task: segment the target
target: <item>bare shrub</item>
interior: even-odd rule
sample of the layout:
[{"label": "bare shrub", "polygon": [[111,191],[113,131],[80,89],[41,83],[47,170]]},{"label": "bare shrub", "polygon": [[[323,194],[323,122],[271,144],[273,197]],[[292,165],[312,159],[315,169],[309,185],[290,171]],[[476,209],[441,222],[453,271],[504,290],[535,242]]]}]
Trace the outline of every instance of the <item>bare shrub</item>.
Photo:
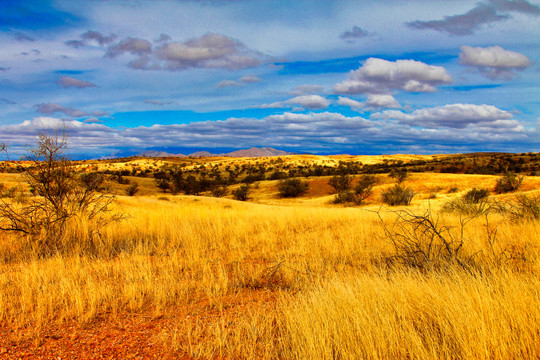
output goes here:
[{"label": "bare shrub", "polygon": [[[448,264],[455,264],[465,267],[469,267],[469,259],[465,258],[462,253],[464,243],[463,232],[461,232],[456,236],[449,226],[440,224],[440,220],[438,216],[434,216],[430,208],[423,214],[417,215],[410,211],[403,210],[394,212],[397,216],[391,225],[386,225],[379,214],[386,237],[390,240],[394,248],[394,254],[389,260],[398,262],[407,266],[425,270],[440,268]],[[461,230],[471,218],[465,220],[461,219]]]},{"label": "bare shrub", "polygon": [[410,205],[411,202],[415,194],[410,188],[405,188],[400,185],[396,185],[386,190],[382,194],[382,201],[386,204],[391,206],[406,205]]},{"label": "bare shrub", "polygon": [[36,148],[31,149],[25,159],[31,163],[23,176],[29,187],[33,196],[27,198],[24,202],[0,199],[0,230],[18,233],[24,237],[41,257],[62,249],[66,232],[66,226],[69,221],[76,218],[83,219],[94,226],[90,234],[98,234],[100,228],[110,222],[122,218],[117,214],[109,214],[109,208],[115,198],[105,193],[98,193],[97,190],[101,188],[104,178],[99,175],[87,174],[83,176],[79,176],[74,166],[65,153],[67,145],[67,137],[64,132],[60,135],[56,133],[52,135],[39,134]]},{"label": "bare shrub", "polygon": [[513,219],[518,220],[540,220],[540,196],[536,196],[518,195],[516,198],[516,202],[508,205],[507,211]]}]

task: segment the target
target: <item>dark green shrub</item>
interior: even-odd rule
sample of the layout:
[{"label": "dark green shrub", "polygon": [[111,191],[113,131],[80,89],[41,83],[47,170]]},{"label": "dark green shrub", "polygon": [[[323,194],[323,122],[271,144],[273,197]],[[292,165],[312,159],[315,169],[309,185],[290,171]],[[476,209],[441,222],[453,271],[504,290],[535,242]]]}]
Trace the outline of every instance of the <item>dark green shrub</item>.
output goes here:
[{"label": "dark green shrub", "polygon": [[226,186],[215,186],[211,191],[211,192],[214,197],[218,197],[218,198],[226,196],[228,192],[228,190]]},{"label": "dark green shrub", "polygon": [[249,198],[250,189],[250,186],[247,184],[243,184],[245,185],[242,185],[231,193],[236,200],[245,201]]},{"label": "dark green shrub", "polygon": [[307,191],[309,187],[308,183],[297,178],[293,178],[280,181],[278,186],[279,196],[282,197],[297,197],[303,194]]},{"label": "dark green shrub", "polygon": [[411,201],[415,194],[410,188],[405,188],[400,185],[396,185],[386,190],[382,194],[382,201],[386,204],[391,206],[406,205],[410,205]]},{"label": "dark green shrub", "polygon": [[495,188],[495,192],[500,194],[503,193],[512,192],[518,190],[525,177],[514,173],[508,172],[497,180]]},{"label": "dark green shrub", "polygon": [[343,191],[336,194],[334,198],[333,203],[337,204],[342,203],[355,203],[356,201],[355,193],[353,191],[347,190],[349,191]]},{"label": "dark green shrub", "polygon": [[334,188],[334,193],[338,193],[342,192],[347,191],[350,189],[352,181],[351,177],[347,175],[336,175],[329,179],[328,184]]}]

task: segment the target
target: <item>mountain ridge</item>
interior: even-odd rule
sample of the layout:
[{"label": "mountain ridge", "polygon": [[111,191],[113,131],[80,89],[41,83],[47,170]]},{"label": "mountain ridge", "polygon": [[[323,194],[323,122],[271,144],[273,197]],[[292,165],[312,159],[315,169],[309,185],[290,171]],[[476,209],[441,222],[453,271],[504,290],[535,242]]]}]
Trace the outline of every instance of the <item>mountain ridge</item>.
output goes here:
[{"label": "mountain ridge", "polygon": [[174,154],[163,151],[149,150],[137,154],[134,156],[151,157],[262,157],[275,156],[294,155],[298,153],[289,152],[269,147],[263,147],[259,148],[255,147],[251,147],[253,148],[236,150],[228,153],[221,153],[217,154],[206,151],[198,151],[187,155],[183,154]]}]

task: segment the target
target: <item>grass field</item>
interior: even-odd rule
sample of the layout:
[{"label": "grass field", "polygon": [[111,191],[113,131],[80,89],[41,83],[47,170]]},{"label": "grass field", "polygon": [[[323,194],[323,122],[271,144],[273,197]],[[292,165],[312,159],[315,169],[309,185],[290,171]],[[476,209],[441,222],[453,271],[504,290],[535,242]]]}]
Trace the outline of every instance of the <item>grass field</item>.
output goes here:
[{"label": "grass field", "polygon": [[[540,358],[540,221],[515,218],[496,211],[473,218],[462,214],[442,211],[443,205],[474,187],[494,188],[497,176],[452,174],[415,173],[403,183],[417,193],[409,207],[386,207],[380,201],[381,192],[396,182],[386,175],[377,175],[379,182],[364,206],[332,205],[327,177],[309,178],[310,190],[300,198],[280,199],[277,195],[277,181],[260,181],[248,203],[225,198],[161,194],[149,181],[135,197],[124,196],[120,185],[114,210],[125,215],[125,220],[99,229],[99,236],[88,236],[92,228],[88,222],[71,221],[61,251],[50,257],[39,257],[18,237],[0,232],[0,358],[67,356],[75,351],[83,358],[112,357],[232,359],[507,359]],[[424,216],[428,210],[444,237],[463,240],[459,260],[436,256],[426,268],[411,267],[404,257],[403,248],[396,247],[396,223],[411,230],[411,223],[397,223],[400,209]],[[540,177],[527,177],[518,193],[490,196],[492,201],[513,203],[519,193],[534,197],[540,193]],[[1,182],[7,187],[21,185],[16,174],[2,174]]]}]

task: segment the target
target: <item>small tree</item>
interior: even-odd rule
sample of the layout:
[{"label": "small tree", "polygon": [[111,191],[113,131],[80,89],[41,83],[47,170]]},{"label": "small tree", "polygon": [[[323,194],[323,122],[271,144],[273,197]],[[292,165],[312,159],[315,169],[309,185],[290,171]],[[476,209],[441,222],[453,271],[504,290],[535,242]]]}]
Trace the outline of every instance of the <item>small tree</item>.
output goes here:
[{"label": "small tree", "polygon": [[100,174],[87,174],[79,176],[73,164],[65,153],[67,146],[67,137],[63,131],[62,135],[39,134],[36,148],[31,149],[25,158],[30,164],[23,176],[31,190],[32,196],[25,203],[0,200],[0,230],[14,232],[22,235],[29,239],[42,256],[61,249],[66,231],[66,225],[71,219],[80,218],[96,225],[95,230],[111,221],[118,220],[122,217],[116,214],[108,216],[109,207],[116,198],[105,193],[96,192],[102,187],[104,179]]},{"label": "small tree", "polygon": [[408,177],[408,173],[406,169],[407,168],[393,168],[389,174],[390,177],[394,178],[399,182],[397,183],[402,183]]},{"label": "small tree", "polygon": [[242,185],[238,188],[232,192],[232,194],[236,200],[245,201],[249,198],[250,188],[251,187],[247,184],[243,184],[245,185]]},{"label": "small tree", "polygon": [[356,204],[360,204],[364,201],[371,195],[373,188],[377,184],[377,179],[372,175],[364,175],[360,177],[360,178],[357,184],[354,189],[355,199]]},{"label": "small tree", "polygon": [[351,177],[347,175],[334,175],[333,177],[329,179],[328,184],[334,188],[333,194],[334,193],[339,193],[347,191],[350,189],[352,181]]},{"label": "small tree", "polygon": [[293,178],[280,181],[278,186],[279,196],[282,197],[297,197],[303,194],[308,190],[309,186],[308,182],[299,180],[298,178]]}]

